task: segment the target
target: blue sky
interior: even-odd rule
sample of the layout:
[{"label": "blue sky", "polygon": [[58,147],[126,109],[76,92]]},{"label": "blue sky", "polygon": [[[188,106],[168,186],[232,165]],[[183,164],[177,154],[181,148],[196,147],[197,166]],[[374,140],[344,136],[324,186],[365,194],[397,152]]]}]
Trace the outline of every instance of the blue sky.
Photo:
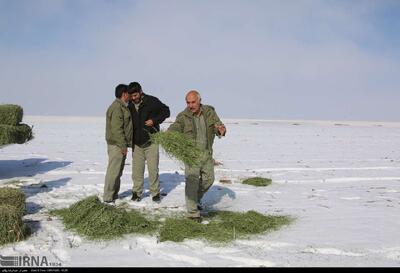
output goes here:
[{"label": "blue sky", "polygon": [[216,0],[212,1],[170,0],[115,1],[97,0],[0,0],[0,103],[14,103],[22,105],[26,115],[91,115],[102,116],[114,98],[114,89],[117,84],[139,81],[146,92],[158,97],[170,107],[173,117],[185,107],[184,96],[189,89],[197,89],[202,94],[203,103],[214,105],[222,118],[369,120],[400,121],[400,18],[400,1],[282,0],[240,0]]}]

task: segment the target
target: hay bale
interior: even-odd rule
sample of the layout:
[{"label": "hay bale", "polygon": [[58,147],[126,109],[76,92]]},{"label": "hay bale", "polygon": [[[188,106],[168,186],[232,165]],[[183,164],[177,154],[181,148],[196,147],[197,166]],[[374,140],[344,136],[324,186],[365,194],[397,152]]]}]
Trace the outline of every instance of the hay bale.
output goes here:
[{"label": "hay bale", "polygon": [[256,186],[267,186],[271,184],[272,182],[272,180],[267,178],[257,177],[252,177],[254,178],[249,178],[242,181],[242,184],[246,184]]},{"label": "hay bale", "polygon": [[32,133],[32,128],[29,126],[25,124],[21,124],[17,126],[5,125],[0,125],[0,146],[10,144],[22,144],[32,139],[33,138]]},{"label": "hay bale", "polygon": [[205,157],[205,151],[198,146],[197,145],[194,140],[181,133],[173,131],[166,131],[164,132],[160,132],[150,135],[151,141],[154,143],[161,145],[164,150],[171,156],[177,159],[187,165],[192,166],[197,166],[201,165],[202,161]]},{"label": "hay bale", "polygon": [[17,105],[7,104],[3,104],[5,105],[0,105],[0,124],[14,126],[18,125],[22,120],[23,116],[23,109],[21,106]]},{"label": "hay bale", "polygon": [[26,228],[22,221],[22,214],[20,209],[14,206],[6,204],[2,204],[0,207],[0,245],[8,243],[17,242],[22,240],[25,238]]},{"label": "hay bale", "polygon": [[22,216],[25,212],[25,203],[26,197],[24,193],[19,189],[7,187],[4,187],[0,188],[0,204],[3,205],[10,205],[15,207],[21,214]]}]

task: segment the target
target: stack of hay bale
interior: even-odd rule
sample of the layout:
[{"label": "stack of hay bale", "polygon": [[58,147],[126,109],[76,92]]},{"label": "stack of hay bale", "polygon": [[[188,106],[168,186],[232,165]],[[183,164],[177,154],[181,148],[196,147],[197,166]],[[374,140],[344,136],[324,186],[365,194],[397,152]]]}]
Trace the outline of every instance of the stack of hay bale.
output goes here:
[{"label": "stack of hay bale", "polygon": [[25,196],[23,192],[19,189],[12,188],[8,187],[2,187],[0,190],[0,245],[8,243],[16,242],[24,239],[27,234],[28,229],[23,223],[22,218],[25,212]]},{"label": "stack of hay bale", "polygon": [[23,112],[23,108],[17,105],[7,104],[3,104],[5,105],[0,105],[0,146],[11,144],[16,144],[14,143],[20,144],[24,143],[32,139],[32,128],[26,124],[22,124]]}]

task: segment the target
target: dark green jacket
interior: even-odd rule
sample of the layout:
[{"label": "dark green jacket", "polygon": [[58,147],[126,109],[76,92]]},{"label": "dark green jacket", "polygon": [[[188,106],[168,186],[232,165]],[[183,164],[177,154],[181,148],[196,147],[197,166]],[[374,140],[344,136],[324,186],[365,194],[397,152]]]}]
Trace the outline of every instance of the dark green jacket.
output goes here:
[{"label": "dark green jacket", "polygon": [[132,146],[133,132],[133,127],[131,115],[130,111],[126,105],[120,99],[116,99],[109,107],[106,114],[106,138],[107,144],[111,145],[115,145],[121,148],[126,148]]},{"label": "dark green jacket", "polygon": [[[174,123],[169,126],[168,130],[180,132],[188,136],[194,140],[196,139],[196,127],[194,123],[194,116],[192,112],[187,108],[185,110],[178,114]],[[202,112],[204,116],[206,124],[207,144],[207,149],[212,153],[212,148],[215,136],[219,134],[218,130],[214,126],[223,124],[215,111],[214,107],[207,105],[201,105]]]}]

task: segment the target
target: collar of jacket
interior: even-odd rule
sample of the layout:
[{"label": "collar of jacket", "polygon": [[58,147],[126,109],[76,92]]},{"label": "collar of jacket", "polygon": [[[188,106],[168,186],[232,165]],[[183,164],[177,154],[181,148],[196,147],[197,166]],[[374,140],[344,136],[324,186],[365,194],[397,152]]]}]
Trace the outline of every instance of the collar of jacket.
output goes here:
[{"label": "collar of jacket", "polygon": [[144,93],[142,93],[141,101],[139,103],[139,109],[143,107],[143,106],[147,104],[148,98],[148,96]]},{"label": "collar of jacket", "polygon": [[147,102],[148,100],[148,95],[147,95],[144,93],[142,93],[141,104],[143,104]]},{"label": "collar of jacket", "polygon": [[116,98],[116,100],[114,101],[116,101],[122,105],[126,107],[128,107],[128,103],[125,102],[118,98]]},{"label": "collar of jacket", "polygon": [[[194,113],[191,112],[188,108],[187,106],[184,112],[185,115],[189,117],[194,117]],[[201,104],[200,105],[200,111],[204,116],[206,108]]]}]

